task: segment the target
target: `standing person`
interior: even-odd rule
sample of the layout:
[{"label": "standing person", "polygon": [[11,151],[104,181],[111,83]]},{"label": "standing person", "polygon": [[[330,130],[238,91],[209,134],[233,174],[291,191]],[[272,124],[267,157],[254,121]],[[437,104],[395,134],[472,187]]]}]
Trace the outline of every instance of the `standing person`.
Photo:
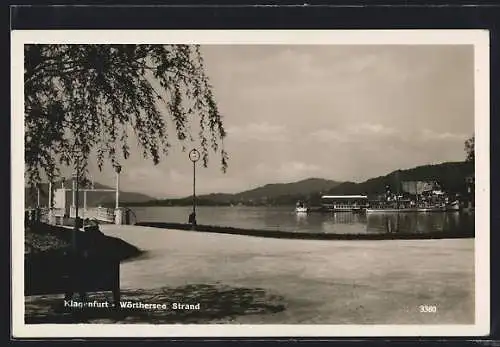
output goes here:
[{"label": "standing person", "polygon": [[191,214],[189,216],[189,224],[193,225],[191,226],[196,226],[196,216],[195,212],[191,212]]}]

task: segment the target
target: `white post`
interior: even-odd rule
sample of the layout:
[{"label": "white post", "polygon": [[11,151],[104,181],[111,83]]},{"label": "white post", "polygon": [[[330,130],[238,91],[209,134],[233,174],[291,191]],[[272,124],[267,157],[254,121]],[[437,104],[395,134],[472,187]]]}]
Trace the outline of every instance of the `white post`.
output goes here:
[{"label": "white post", "polygon": [[120,173],[118,172],[116,172],[116,177],[115,200],[115,209],[118,209],[119,207],[119,183]]},{"label": "white post", "polygon": [[49,210],[52,209],[52,182],[49,182],[48,187],[48,206]]},{"label": "white post", "polygon": [[52,200],[52,183],[53,182],[49,181],[48,186],[48,218],[49,224],[56,224],[54,218],[54,214]]},{"label": "white post", "polygon": [[82,215],[83,219],[86,215],[87,209],[87,192],[85,189],[83,193],[84,194],[83,197],[84,201],[83,206],[83,208],[84,206]]},{"label": "white post", "polygon": [[40,208],[40,187],[41,186],[37,185],[37,208]]},{"label": "white post", "polygon": [[76,182],[74,178],[73,177],[72,184],[72,207],[75,208],[76,208]]}]

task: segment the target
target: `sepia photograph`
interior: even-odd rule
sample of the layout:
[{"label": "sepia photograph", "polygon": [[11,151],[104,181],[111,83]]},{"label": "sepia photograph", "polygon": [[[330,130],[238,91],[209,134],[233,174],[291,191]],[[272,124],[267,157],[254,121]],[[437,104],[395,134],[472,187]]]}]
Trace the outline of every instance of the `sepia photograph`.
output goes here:
[{"label": "sepia photograph", "polygon": [[20,337],[155,336],[463,336],[489,333],[489,95],[488,32],[475,30],[367,31],[127,31],[13,31],[12,36],[12,251],[13,333]]}]

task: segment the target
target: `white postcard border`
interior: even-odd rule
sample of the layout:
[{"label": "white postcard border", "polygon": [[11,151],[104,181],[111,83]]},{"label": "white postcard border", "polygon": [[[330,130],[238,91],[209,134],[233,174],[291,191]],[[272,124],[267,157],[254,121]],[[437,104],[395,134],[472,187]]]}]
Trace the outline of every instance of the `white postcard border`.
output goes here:
[{"label": "white postcard border", "polygon": [[[15,338],[42,337],[260,337],[286,337],[291,336],[314,337],[347,337],[406,336],[483,336],[489,334],[490,324],[490,222],[489,101],[489,32],[485,30],[317,30],[173,30],[169,31],[135,30],[25,30],[11,32],[11,87],[12,91],[11,112],[11,173],[12,177],[11,200],[12,214],[11,218],[12,292],[12,333]],[[85,324],[38,324],[32,325],[24,323],[24,200],[24,60],[23,46],[30,43],[71,43],[76,44],[97,43],[206,44],[302,44],[313,45],[326,44],[349,45],[435,45],[474,44],[475,92],[475,173],[476,177],[475,246],[475,324],[469,325],[246,325],[203,325]]]}]

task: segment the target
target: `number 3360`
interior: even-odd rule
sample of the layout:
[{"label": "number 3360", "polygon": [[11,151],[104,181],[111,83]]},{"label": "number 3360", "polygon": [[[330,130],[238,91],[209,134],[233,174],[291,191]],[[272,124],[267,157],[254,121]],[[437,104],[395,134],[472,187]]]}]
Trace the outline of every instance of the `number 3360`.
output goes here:
[{"label": "number 3360", "polygon": [[437,311],[437,306],[435,305],[420,305],[418,308],[420,313],[436,313]]}]

